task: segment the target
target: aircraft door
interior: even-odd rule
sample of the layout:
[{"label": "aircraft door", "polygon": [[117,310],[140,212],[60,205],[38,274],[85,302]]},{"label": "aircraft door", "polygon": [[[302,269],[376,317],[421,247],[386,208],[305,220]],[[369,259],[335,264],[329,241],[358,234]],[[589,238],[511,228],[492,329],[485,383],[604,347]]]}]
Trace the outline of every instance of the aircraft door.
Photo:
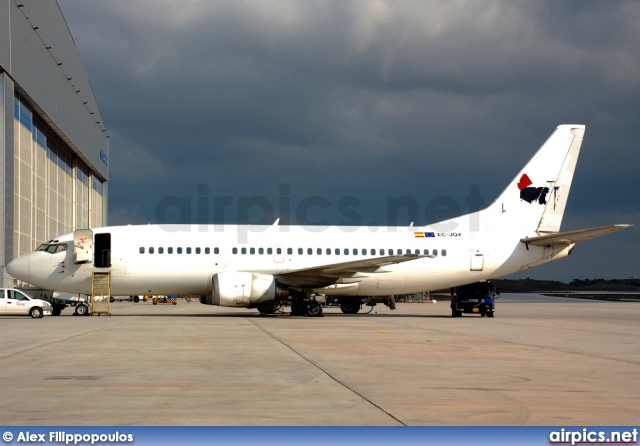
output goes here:
[{"label": "aircraft door", "polygon": [[484,255],[483,240],[479,238],[471,238],[470,261],[470,271],[482,271],[484,266]]},{"label": "aircraft door", "polygon": [[274,246],[274,260],[276,263],[280,263],[284,262],[284,249],[283,245],[278,244]]},{"label": "aircraft door", "polygon": [[111,265],[111,233],[99,233],[95,235],[95,257],[94,266],[97,268],[109,268]]},{"label": "aircraft door", "polygon": [[73,260],[75,264],[87,263],[93,260],[93,231],[90,229],[79,229],[74,232]]}]

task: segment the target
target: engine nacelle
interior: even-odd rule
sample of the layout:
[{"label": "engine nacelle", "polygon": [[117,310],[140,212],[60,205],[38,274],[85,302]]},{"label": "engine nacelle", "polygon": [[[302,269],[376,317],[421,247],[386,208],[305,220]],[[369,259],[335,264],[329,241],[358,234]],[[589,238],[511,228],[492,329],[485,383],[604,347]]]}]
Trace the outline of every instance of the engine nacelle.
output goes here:
[{"label": "engine nacelle", "polygon": [[289,293],[288,287],[278,283],[272,275],[244,272],[223,272],[214,274],[213,279],[213,291],[211,296],[201,297],[200,302],[211,305],[234,307],[253,307],[265,302],[287,298]]}]

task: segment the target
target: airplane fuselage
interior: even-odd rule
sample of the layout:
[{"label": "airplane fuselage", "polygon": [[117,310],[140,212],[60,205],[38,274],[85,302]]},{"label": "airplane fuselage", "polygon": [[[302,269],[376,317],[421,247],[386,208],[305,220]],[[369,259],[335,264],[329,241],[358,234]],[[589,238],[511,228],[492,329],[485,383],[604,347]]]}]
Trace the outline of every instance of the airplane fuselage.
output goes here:
[{"label": "airplane fuselage", "polygon": [[[66,249],[36,251],[29,256],[28,272],[29,282],[45,288],[90,294],[93,271],[111,272],[111,292],[115,295],[151,294],[204,295],[212,293],[213,274],[228,271],[247,271],[274,276],[290,286],[311,287],[326,295],[372,296],[402,294],[441,289],[508,274],[524,268],[548,261],[565,249],[526,246],[520,242],[521,234],[489,233],[474,233],[462,230],[439,231],[428,227],[380,227],[376,228],[295,226],[228,226],[215,225],[171,226],[148,225],[112,227],[93,230],[95,234],[110,234],[110,267],[96,267],[94,262],[74,264],[73,233],[54,240],[51,245],[67,245]],[[285,278],[291,272],[334,264],[393,256],[413,255],[412,260],[356,271],[352,274],[341,273],[334,286],[326,287],[324,282],[302,276]]]}]

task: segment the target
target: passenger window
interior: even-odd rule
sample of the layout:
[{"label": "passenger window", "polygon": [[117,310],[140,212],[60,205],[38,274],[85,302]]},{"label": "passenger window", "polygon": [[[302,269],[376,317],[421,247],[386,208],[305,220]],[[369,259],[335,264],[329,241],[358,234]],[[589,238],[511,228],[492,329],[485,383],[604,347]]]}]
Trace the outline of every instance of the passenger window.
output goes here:
[{"label": "passenger window", "polygon": [[247,251],[246,247],[242,247],[244,248],[241,248],[241,252],[243,255],[247,253]]},{"label": "passenger window", "polygon": [[335,255],[340,255],[340,249],[336,248],[334,249]]},{"label": "passenger window", "polygon": [[423,254],[425,255],[429,255],[429,251],[428,249],[424,249]]},{"label": "passenger window", "polygon": [[202,248],[198,247],[195,249],[195,253],[197,254],[201,254],[201,249]]},{"label": "passenger window", "polygon": [[258,252],[261,256],[262,255],[264,254],[264,250],[263,248],[259,248]]},{"label": "passenger window", "polygon": [[176,249],[177,253],[178,254],[182,254],[182,252],[183,252],[181,247],[179,247]]},{"label": "passenger window", "polygon": [[380,255],[385,255],[385,250],[384,249],[380,249]]},{"label": "passenger window", "polygon": [[313,251],[312,248],[308,248],[307,250],[307,254],[310,255],[312,255]]},{"label": "passenger window", "polygon": [[362,255],[367,255],[367,249],[362,249]]},{"label": "passenger window", "polygon": [[371,249],[371,255],[376,255],[376,250],[375,249]]},{"label": "passenger window", "polygon": [[145,249],[144,247],[140,247],[139,250],[140,254],[144,254],[145,253]]},{"label": "passenger window", "polygon": [[169,254],[173,254],[173,249],[174,248],[170,247],[168,248],[167,249],[167,253]]},{"label": "passenger window", "polygon": [[317,255],[322,255],[322,250],[321,248],[317,248]]},{"label": "passenger window", "polygon": [[219,254],[219,249],[220,248],[216,247],[214,249],[214,254]]},{"label": "passenger window", "polygon": [[444,248],[442,251],[441,249],[441,254],[442,256],[446,256],[447,254],[447,252]]},{"label": "passenger window", "polygon": [[411,250],[410,249],[406,249],[405,253],[407,254],[411,254]]},{"label": "passenger window", "polygon": [[210,254],[210,248],[208,247],[206,248],[205,249],[205,254]]},{"label": "passenger window", "polygon": [[298,254],[301,255],[304,253],[303,248],[298,248]]},{"label": "passenger window", "polygon": [[237,246],[236,248],[235,246],[232,250],[232,251],[233,254],[237,254],[238,252]]},{"label": "passenger window", "polygon": [[154,254],[154,249],[155,248],[151,247],[149,249],[149,254]]},{"label": "passenger window", "polygon": [[271,247],[267,248],[267,253],[268,255],[272,255],[273,253],[273,251]]},{"label": "passenger window", "polygon": [[251,255],[255,255],[255,248],[251,247],[253,248],[250,248],[250,253]]},{"label": "passenger window", "polygon": [[434,256],[438,256],[438,250],[434,249],[432,253]]},{"label": "passenger window", "polygon": [[187,247],[186,250],[186,254],[191,254],[192,252],[191,248],[189,247]]},{"label": "passenger window", "polygon": [[278,247],[276,250],[276,252],[278,255],[282,254],[282,249]]},{"label": "passenger window", "polygon": [[330,248],[326,248],[326,253],[327,255],[331,255],[331,250]]},{"label": "passenger window", "polygon": [[288,255],[292,255],[293,253],[293,249],[291,248],[287,248],[287,253]]},{"label": "passenger window", "polygon": [[358,249],[353,249],[353,255],[358,255]]},{"label": "passenger window", "polygon": [[417,255],[420,255],[420,250],[418,249],[416,249],[414,253]]},{"label": "passenger window", "polygon": [[344,249],[344,255],[349,255],[349,249]]},{"label": "passenger window", "polygon": [[164,253],[164,249],[163,247],[159,247],[158,250],[158,254],[162,254]]}]

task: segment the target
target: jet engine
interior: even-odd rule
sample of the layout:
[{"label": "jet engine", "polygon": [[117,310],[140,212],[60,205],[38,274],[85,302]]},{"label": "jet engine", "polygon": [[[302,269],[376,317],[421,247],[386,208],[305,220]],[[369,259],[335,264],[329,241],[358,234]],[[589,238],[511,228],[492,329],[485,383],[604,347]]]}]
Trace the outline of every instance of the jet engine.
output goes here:
[{"label": "jet engine", "polygon": [[278,283],[272,275],[246,272],[222,272],[214,274],[213,279],[213,291],[211,295],[201,297],[200,302],[204,304],[232,307],[253,307],[269,301],[284,299],[288,297],[289,291],[288,287]]}]

